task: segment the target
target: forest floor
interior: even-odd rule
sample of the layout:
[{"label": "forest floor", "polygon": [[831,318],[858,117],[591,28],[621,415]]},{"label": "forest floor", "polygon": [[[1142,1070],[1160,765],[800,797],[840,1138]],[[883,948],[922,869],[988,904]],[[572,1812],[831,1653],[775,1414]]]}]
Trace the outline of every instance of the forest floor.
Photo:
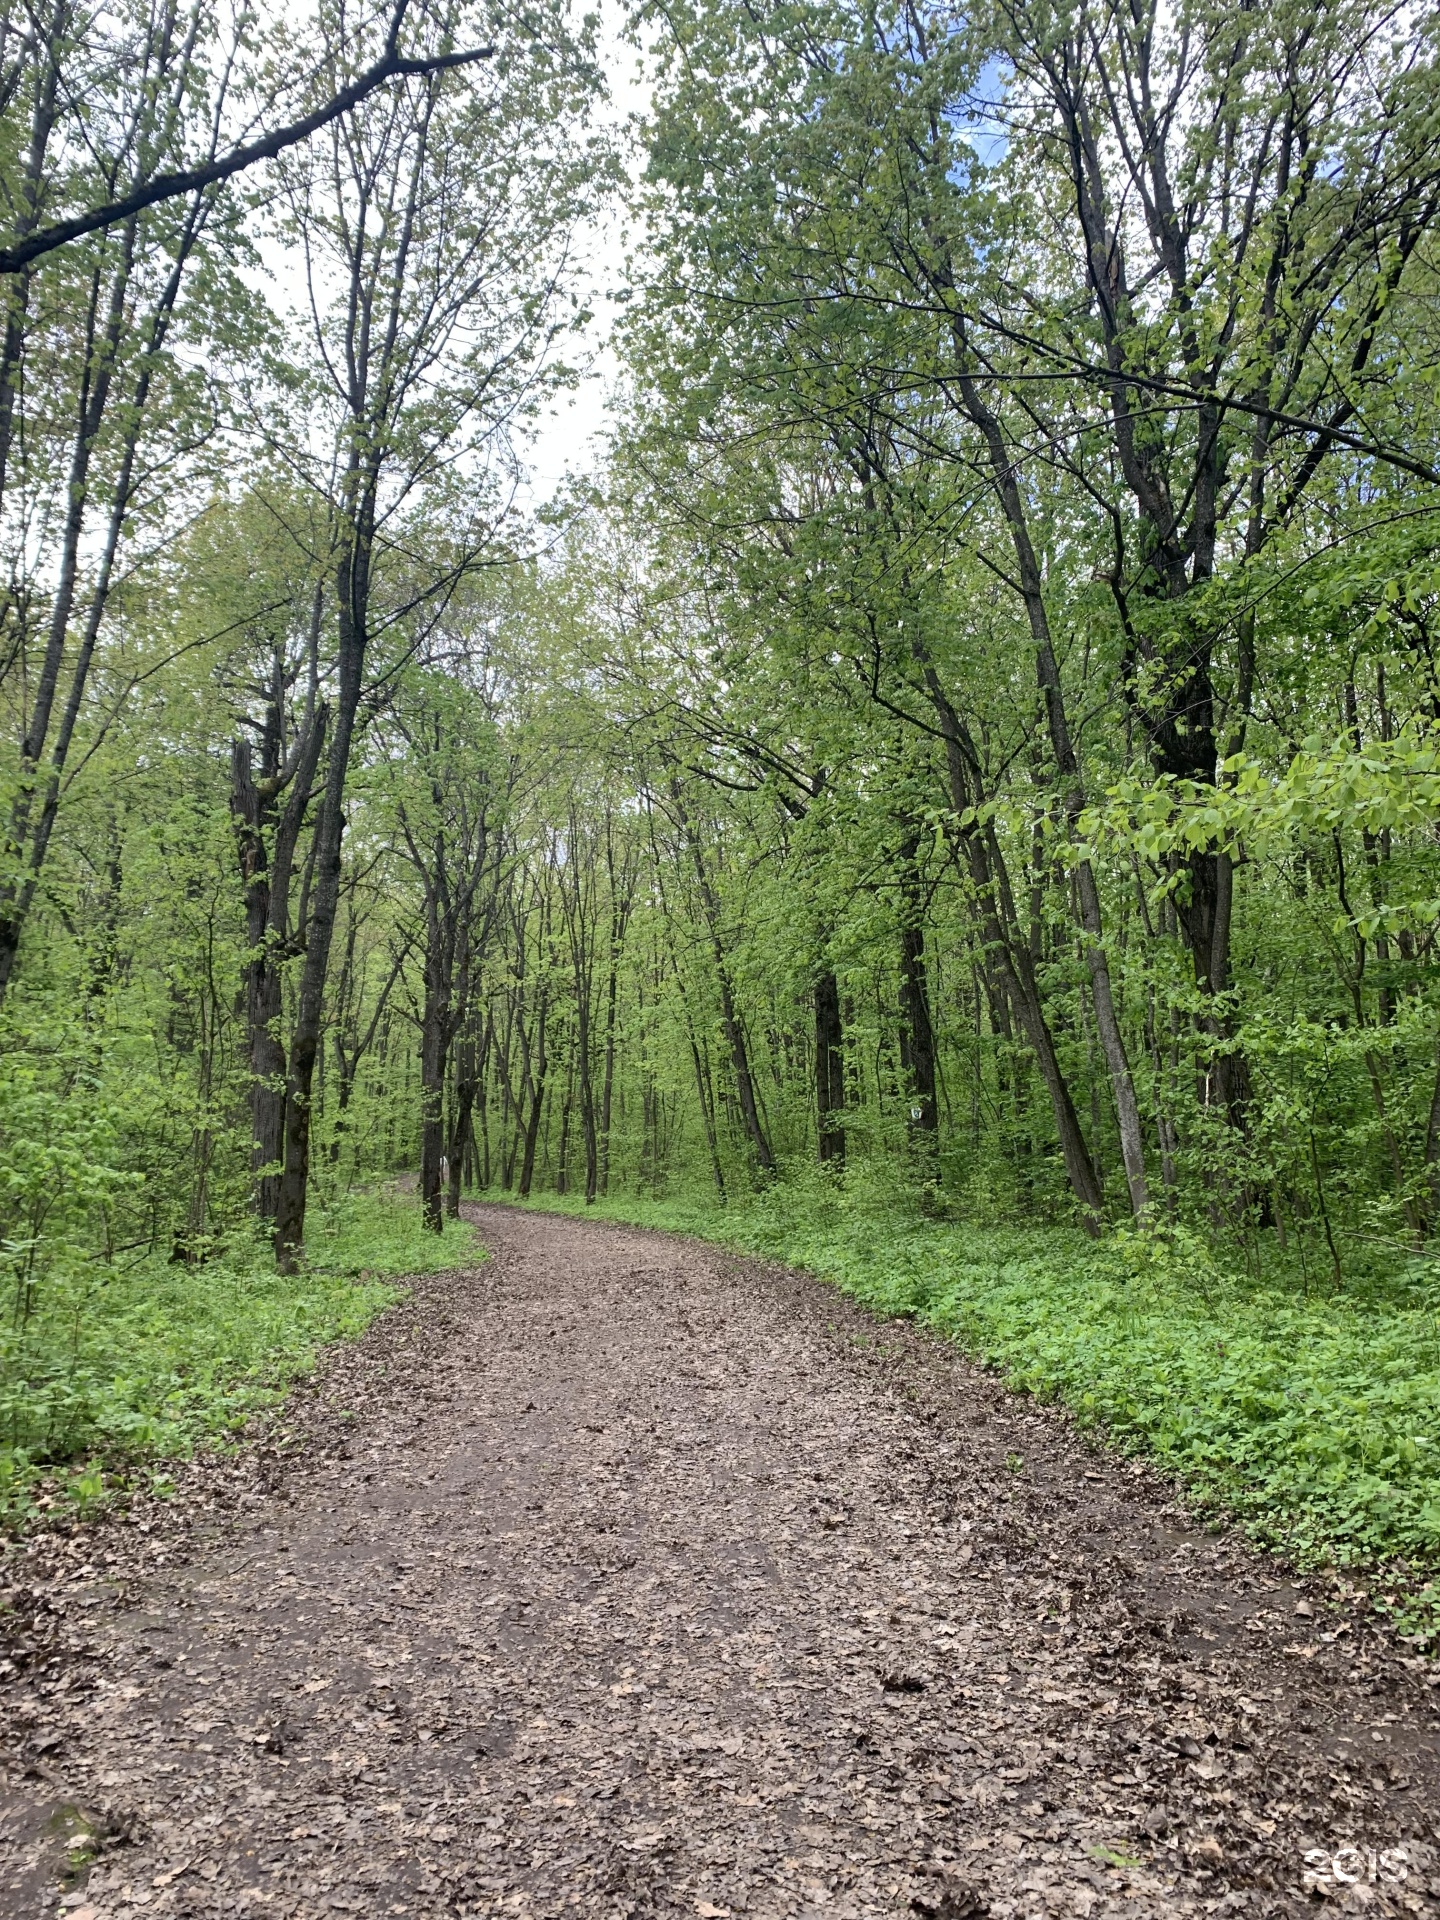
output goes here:
[{"label": "forest floor", "polygon": [[1327,1905],[1379,1912],[1440,1914],[1440,1704],[1431,1667],[1233,1537],[1197,1532],[1159,1480],[1092,1451],[1061,1413],[1017,1398],[934,1335],[872,1318],[817,1281],[653,1232],[483,1206],[470,1211],[494,1257],[479,1270],[433,1275],[324,1366],[244,1448],[179,1468],[173,1497],[23,1544],[0,1570],[0,1914],[20,1920],[256,1915],[945,1916],[1285,1914]]}]

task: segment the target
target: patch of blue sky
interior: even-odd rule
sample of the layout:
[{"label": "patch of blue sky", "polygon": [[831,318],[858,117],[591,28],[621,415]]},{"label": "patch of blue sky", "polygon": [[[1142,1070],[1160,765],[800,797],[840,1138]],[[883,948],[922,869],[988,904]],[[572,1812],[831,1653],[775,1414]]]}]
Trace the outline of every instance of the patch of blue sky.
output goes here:
[{"label": "patch of blue sky", "polygon": [[[983,167],[1000,165],[1008,150],[1010,132],[1005,110],[1012,74],[1009,64],[997,53],[986,58],[969,92],[952,106],[948,116],[956,132]],[[957,159],[951,176],[962,183],[969,171],[966,160]]]}]

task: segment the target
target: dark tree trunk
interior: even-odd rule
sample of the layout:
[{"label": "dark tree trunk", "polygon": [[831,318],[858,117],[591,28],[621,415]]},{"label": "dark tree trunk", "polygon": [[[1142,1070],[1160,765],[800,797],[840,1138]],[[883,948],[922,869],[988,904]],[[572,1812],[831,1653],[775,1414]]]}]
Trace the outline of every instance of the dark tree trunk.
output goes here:
[{"label": "dark tree trunk", "polygon": [[[50,609],[49,633],[22,750],[20,784],[10,811],[9,852],[23,856],[21,875],[0,884],[0,1005],[11,981],[21,936],[37,891],[58,812],[64,776],[114,578],[117,555],[134,492],[137,458],[156,366],[168,336],[189,260],[203,227],[207,202],[196,196],[187,208],[167,275],[145,327],[135,380],[126,402],[118,471],[112,483],[109,521],[82,634],[70,670],[69,688],[42,787],[38,777],[47,746],[79,578],[84,522],[90,496],[91,463],[110,396],[123,333],[131,319],[132,275],[139,228],[133,216],[122,229],[121,257],[111,285],[105,327],[97,340],[93,327],[98,314],[99,278],[91,276],[88,355],[69,477],[68,505],[56,593]],[[7,395],[1,427],[0,460],[8,460],[14,392]],[[32,812],[37,793],[41,801],[38,817]],[[6,354],[12,344],[7,326]]]},{"label": "dark tree trunk", "polygon": [[560,1136],[554,1176],[554,1191],[560,1195],[566,1195],[569,1187],[569,1170],[568,1163],[571,1120],[574,1103],[575,1077],[575,1059],[572,1051],[567,1070],[565,1092],[562,1102]]},{"label": "dark tree trunk", "polygon": [[[250,741],[241,738],[232,747],[231,807],[245,901],[247,954],[243,983],[250,1076],[251,1154],[255,1211],[261,1219],[274,1221],[278,1206],[285,1123],[286,1052],[280,1037],[284,961],[290,957],[290,896],[295,854],[308,809],[325,730],[325,715],[311,697],[288,756],[282,756],[284,667],[277,653],[269,702],[261,735],[261,768],[254,776]],[[276,803],[288,785],[290,795],[282,813]]]},{"label": "dark tree trunk", "polygon": [[935,1045],[930,1011],[925,961],[923,925],[911,924],[901,930],[901,1011],[900,1046],[901,1064],[910,1101],[910,1122],[917,1135],[933,1137],[938,1133]]},{"label": "dark tree trunk", "polygon": [[974,744],[933,668],[926,663],[923,673],[944,741],[948,781],[956,817],[965,823],[959,836],[978,907],[986,960],[1032,1047],[1050,1100],[1056,1131],[1072,1191],[1080,1204],[1087,1231],[1098,1234],[1103,1202],[1102,1188],[1057,1055],[1027,942],[1015,937],[1016,917],[1003,853],[992,825],[976,820],[974,810],[983,795],[979,759]]},{"label": "dark tree trunk", "polygon": [[[409,947],[406,943],[395,953],[389,975],[377,998],[366,1031],[351,1038],[344,1030],[345,1021],[337,1022],[334,1030],[337,1077],[336,1124],[330,1151],[331,1163],[338,1166],[347,1129],[347,1117],[360,1064],[369,1052],[382,1028],[388,1033],[387,1010],[389,997],[408,956]],[[348,983],[353,977],[353,950],[358,924],[352,915],[347,932],[347,953],[342,973],[341,1004],[346,1005]]]},{"label": "dark tree trunk", "polygon": [[720,1156],[714,1106],[714,1095],[707,1067],[689,1020],[687,1007],[686,1020],[703,1126],[714,1179],[719,1199],[724,1204],[727,1198],[722,1164]]},{"label": "dark tree trunk", "polygon": [[595,1203],[599,1187],[599,1165],[596,1109],[590,1059],[590,1036],[587,1004],[587,1016],[581,1026],[578,1069],[580,1111],[586,1162],[585,1197],[587,1205]]},{"label": "dark tree trunk", "polygon": [[443,1228],[442,1161],[444,1157],[444,1124],[443,1101],[449,1013],[449,984],[438,937],[427,941],[424,1000],[421,1029],[421,1144],[420,1189],[423,1228],[438,1234]]},{"label": "dark tree trunk", "polygon": [[843,1163],[846,1149],[845,1129],[841,1119],[846,1101],[841,1006],[837,980],[832,969],[826,968],[817,977],[813,991],[815,1038],[815,1076],[819,1159],[822,1163]]},{"label": "dark tree trunk", "polygon": [[1241,1133],[1248,1132],[1251,1085],[1248,1064],[1233,1044],[1233,1021],[1215,1002],[1228,991],[1231,914],[1233,894],[1233,860],[1226,850],[1200,850],[1191,853],[1186,864],[1189,885],[1175,893],[1179,927],[1191,956],[1195,980],[1207,1009],[1201,1022],[1215,1044],[1208,1075],[1214,1094],[1211,1103],[1224,1109],[1231,1124]]},{"label": "dark tree trunk", "polygon": [[934,1154],[938,1138],[938,1110],[936,1084],[936,1052],[926,972],[922,888],[916,861],[918,841],[909,833],[900,850],[901,868],[900,1054],[911,1132],[928,1156]]},{"label": "dark tree trunk", "polygon": [[532,1089],[532,1101],[530,1113],[524,1129],[524,1143],[518,1191],[520,1199],[528,1198],[531,1190],[544,1099],[547,1067],[546,1040],[547,1003],[543,987],[537,1012],[537,1031]]},{"label": "dark tree trunk", "polygon": [[[718,1196],[723,1205],[727,1198],[718,1138],[713,1084],[708,1068],[708,1059],[702,1052],[692,1015],[690,999],[681,970],[673,936],[673,924],[657,860],[657,869],[669,960],[679,996],[691,1055],[704,1134]],[[643,1032],[644,1000],[642,987],[639,1014]]]},{"label": "dark tree trunk", "polygon": [[76,314],[75,335],[86,342],[87,360],[64,497],[66,508],[46,639],[21,746],[19,778],[9,809],[6,837],[7,873],[0,885],[0,1005],[10,985],[22,932],[35,891],[32,836],[34,805],[60,681],[81,569],[81,556],[94,450],[108,401],[124,325],[137,236],[134,218],[122,230],[122,252],[103,320],[99,269],[91,276],[86,314]]},{"label": "dark tree trunk", "polygon": [[489,1190],[492,1178],[492,1166],[490,1141],[486,1057],[482,1055],[477,1095],[481,1131],[480,1146],[479,1184],[483,1190]]},{"label": "dark tree trunk", "polygon": [[598,1160],[598,1192],[603,1195],[608,1191],[613,1094],[616,1058],[616,1027],[618,984],[618,962],[613,950],[607,982],[603,1071],[600,1107]]},{"label": "dark tree trunk", "polygon": [[774,1171],[775,1161],[760,1118],[744,1031],[737,1014],[722,949],[716,940],[715,955],[721,993],[722,1023],[731,1055],[743,1125],[760,1168],[767,1173]]},{"label": "dark tree trunk", "polygon": [[345,786],[362,685],[366,650],[375,478],[362,472],[358,442],[352,454],[347,489],[349,531],[337,567],[338,693],[322,803],[313,838],[314,882],[308,924],[303,930],[305,948],[287,1077],[283,1163],[276,1217],[276,1254],[281,1271],[294,1271],[303,1246],[311,1141],[311,1095],[322,1027],[326,975],[340,892]]},{"label": "dark tree trunk", "polygon": [[[975,382],[966,373],[960,382],[966,410],[986,441],[995,486],[1011,532],[1020,587],[1035,648],[1038,690],[1042,699],[1066,818],[1072,836],[1077,836],[1085,797],[1052,639],[1040,564],[1031,541],[1026,509],[1013,456],[997,416],[984,401]],[[1112,1084],[1132,1211],[1136,1219],[1143,1218],[1149,1205],[1142,1129],[1129,1059],[1114,1003],[1098,888],[1089,858],[1080,858],[1076,866],[1076,894],[1099,1036]],[[1027,946],[1031,969],[1039,957],[1032,945]],[[1225,917],[1225,940],[1228,953],[1228,906]],[[963,332],[956,342],[963,351]]]},{"label": "dark tree trunk", "polygon": [[477,1049],[472,1023],[467,1029],[458,1049],[451,1133],[449,1144],[449,1186],[446,1202],[447,1217],[458,1218],[464,1168],[475,1160],[474,1129],[473,1121],[477,1095],[483,1104],[483,1072],[490,1041],[488,1027]]},{"label": "dark tree trunk", "polygon": [[[36,38],[36,52],[44,51],[33,98],[23,165],[14,189],[14,209],[10,225],[13,246],[29,237],[38,226],[50,143],[58,116],[63,50],[70,33],[75,10],[72,0],[55,0],[42,22],[32,10],[29,28]],[[32,266],[10,277],[5,293],[6,320],[0,357],[0,503],[4,497],[14,430],[14,405],[20,386],[19,372],[23,353]],[[19,104],[12,99],[12,111]]]},{"label": "dark tree trunk", "polygon": [[760,1118],[744,1032],[737,1013],[721,934],[719,908],[706,868],[699,840],[683,804],[678,781],[672,781],[672,796],[691,855],[714,960],[721,999],[722,1023],[734,1070],[738,1102],[745,1131],[760,1169],[768,1173],[775,1170],[775,1160]]}]

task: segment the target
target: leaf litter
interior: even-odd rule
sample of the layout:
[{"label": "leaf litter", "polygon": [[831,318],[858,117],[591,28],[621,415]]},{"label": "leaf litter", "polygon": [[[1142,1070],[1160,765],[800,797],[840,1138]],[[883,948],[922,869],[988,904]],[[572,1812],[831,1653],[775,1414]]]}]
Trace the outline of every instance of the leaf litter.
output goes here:
[{"label": "leaf litter", "polygon": [[1057,1412],[1022,1401],[925,1331],[876,1323],[812,1279],[650,1232],[487,1206],[470,1209],[495,1257],[480,1271],[430,1276],[229,1455],[179,1469],[173,1497],[13,1546],[0,1574],[0,1914],[77,1920],[346,1915],[925,1916],[957,1920],[1341,1911],[1440,1913],[1440,1770],[1434,1673],[1320,1582],[1303,1584],[1235,1538],[1198,1532],[1164,1486],[1129,1464],[1098,1458]]}]

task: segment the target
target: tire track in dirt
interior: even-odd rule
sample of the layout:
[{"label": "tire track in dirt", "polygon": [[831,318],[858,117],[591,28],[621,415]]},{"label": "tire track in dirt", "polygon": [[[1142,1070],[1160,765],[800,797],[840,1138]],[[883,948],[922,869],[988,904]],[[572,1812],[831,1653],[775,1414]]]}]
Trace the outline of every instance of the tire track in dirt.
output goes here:
[{"label": "tire track in dirt", "polygon": [[6,1564],[11,1673],[0,1696],[0,1913],[91,1920],[248,1915],[413,1915],[1130,1916],[1309,1912],[1316,1901],[1373,1912],[1439,1913],[1437,1707],[1427,1668],[1236,1542],[1196,1533],[1148,1476],[1090,1453],[1059,1414],[1027,1405],[929,1335],[873,1321],[815,1281],[657,1234],[488,1206],[470,1209],[495,1257],[477,1272],[430,1277],[354,1346],[339,1350],[255,1445],[183,1470],[176,1500],[17,1551]]}]

